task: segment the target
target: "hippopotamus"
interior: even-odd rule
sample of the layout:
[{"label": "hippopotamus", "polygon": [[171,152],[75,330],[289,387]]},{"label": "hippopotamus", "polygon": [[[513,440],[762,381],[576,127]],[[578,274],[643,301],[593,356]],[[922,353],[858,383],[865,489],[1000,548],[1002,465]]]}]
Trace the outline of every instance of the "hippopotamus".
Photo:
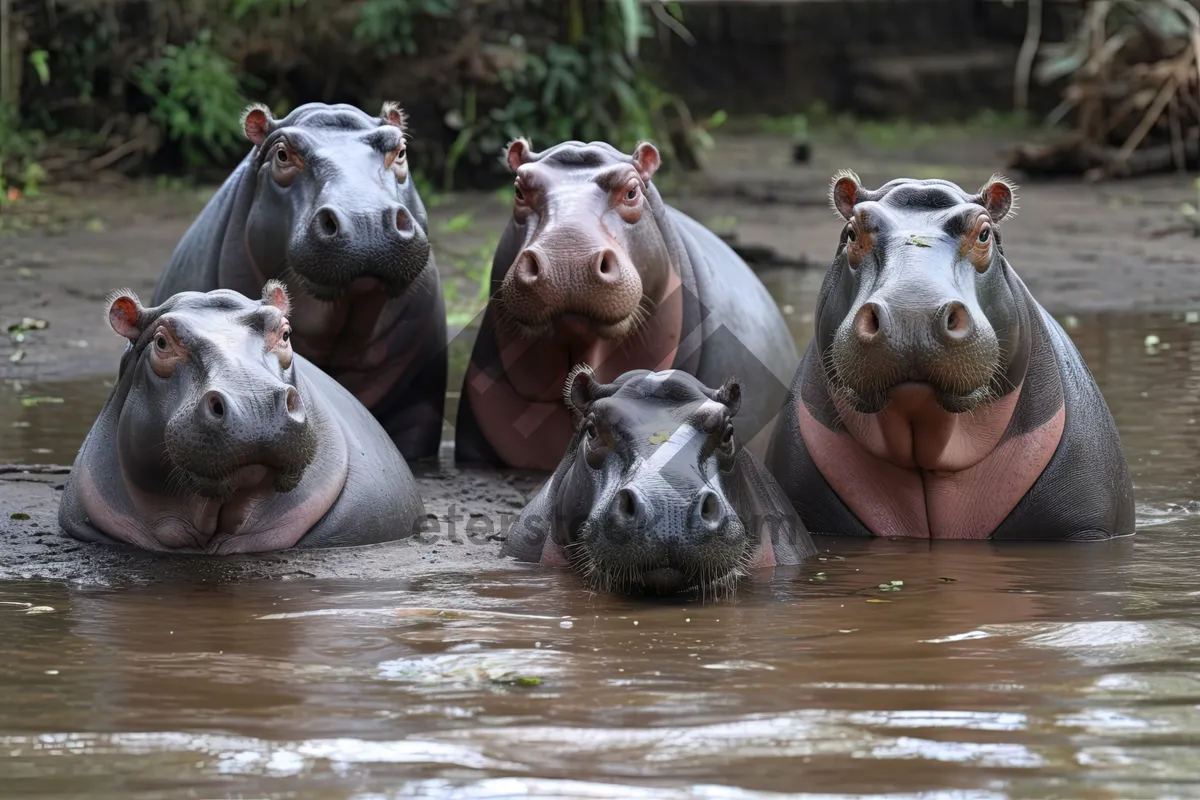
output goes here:
[{"label": "hippopotamus", "polygon": [[456,459],[459,463],[551,471],[558,464],[572,435],[572,416],[562,401],[563,381],[574,364],[588,364],[604,382],[633,369],[682,369],[709,385],[718,385],[737,370],[748,393],[737,423],[753,450],[765,454],[768,431],[782,405],[799,356],[779,308],[752,270],[720,238],[685,214],[665,204],[652,181],[661,159],[653,143],[641,142],[630,156],[603,142],[566,141],[537,154],[526,139],[517,139],[507,148],[507,164],[516,175],[512,215],[495,252],[491,275],[491,294],[464,378],[456,424]]},{"label": "hippopotamus", "polygon": [[1000,227],[1016,210],[1015,186],[997,174],[973,195],[950,181],[897,179],[871,191],[851,172],[843,172],[831,184],[831,203],[843,222],[838,248],[817,300],[814,336],[794,377],[784,415],[774,431],[766,462],[813,534],[974,539],[1100,539],[1134,533],[1133,492],[1128,466],[1113,418],[1080,353],[1053,317],[1036,301],[1004,255]]},{"label": "hippopotamus", "polygon": [[404,112],[395,103],[385,103],[378,117],[351,106],[310,103],[276,121],[265,107],[254,104],[243,113],[243,129],[253,146],[183,236],[158,283],[152,302],[157,305],[179,292],[231,289],[256,299],[269,279],[283,280],[293,296],[294,350],[350,390],[375,416],[409,461],[437,456],[440,443],[448,371],[445,307],[429,237],[426,211],[408,169]]},{"label": "hippopotamus", "polygon": [[288,295],[283,285],[269,279],[258,301],[231,290],[178,293],[159,305],[145,308],[131,290],[115,291],[106,302],[110,327],[128,340],[113,389],[78,454],[58,512],[60,525],[74,538],[88,542],[119,543],[153,551],[229,554],[378,543],[412,536],[426,516],[409,466],[375,419],[351,393],[293,350]]},{"label": "hippopotamus", "polygon": [[714,390],[683,370],[631,370],[607,384],[598,382],[591,367],[580,365],[569,374],[563,396],[574,422],[573,436],[554,473],[510,528],[501,553],[522,561],[572,566],[602,590],[670,595],[696,591],[715,599],[735,591],[738,580],[753,570],[799,564],[816,549],[787,497],[759,459],[741,444],[734,422],[744,398],[739,380],[731,378]]}]

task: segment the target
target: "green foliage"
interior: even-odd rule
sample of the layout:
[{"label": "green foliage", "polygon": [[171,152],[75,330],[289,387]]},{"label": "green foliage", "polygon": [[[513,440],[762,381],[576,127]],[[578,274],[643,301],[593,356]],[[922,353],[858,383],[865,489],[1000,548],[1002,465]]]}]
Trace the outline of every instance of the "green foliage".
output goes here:
[{"label": "green foliage", "polygon": [[[661,90],[637,63],[641,42],[657,28],[649,5],[639,0],[154,0],[127,0],[111,5],[89,1],[62,5],[61,13],[30,28],[23,125],[49,131],[78,150],[99,155],[116,152],[123,134],[145,136],[143,112],[159,130],[163,142],[190,166],[226,161],[246,146],[237,120],[250,99],[286,107],[313,100],[340,100],[365,106],[378,104],[377,94],[397,92],[417,110],[415,162],[431,172],[435,182],[448,189],[464,169],[495,176],[504,171],[499,157],[510,139],[526,135],[539,149],[565,139],[605,140],[627,151],[643,139],[655,141],[669,165],[680,142],[696,148],[712,145],[707,132],[724,122],[721,114],[697,126],[679,99]],[[17,146],[13,126],[0,118],[0,163],[10,184],[20,181],[31,147],[25,134]],[[437,65],[415,95],[411,84],[382,77],[402,75],[419,59]],[[680,3],[665,3],[655,13],[682,32]],[[441,201],[433,186],[414,174],[430,207]],[[140,153],[113,168],[133,170],[147,163]],[[446,128],[427,124],[430,112],[445,119]]]},{"label": "green foliage", "polygon": [[[451,188],[453,173],[464,156],[477,166],[497,157],[509,141],[520,136],[528,138],[536,148],[570,139],[607,141],[621,149],[630,150],[641,140],[652,140],[671,157],[671,142],[665,112],[670,108],[687,115],[680,100],[658,88],[636,65],[638,42],[653,32],[645,18],[647,12],[638,0],[605,0],[591,29],[586,28],[581,0],[573,0],[568,7],[568,43],[552,42],[541,52],[525,52],[523,68],[503,71],[498,77],[509,99],[505,105],[480,112],[475,92],[466,90],[457,120],[460,133],[447,154],[444,178],[446,189]],[[725,120],[716,118],[713,128]]]},{"label": "green foliage", "polygon": [[28,195],[36,195],[39,183],[45,179],[45,173],[37,162],[46,138],[42,132],[21,127],[16,108],[0,102],[0,206],[7,202],[7,190],[3,187],[14,185],[19,188],[23,187]]},{"label": "green foliage", "polygon": [[449,18],[457,10],[458,0],[366,0],[361,8],[355,34],[358,39],[373,46],[384,55],[415,55],[418,49],[414,36],[414,20],[420,15],[438,18]]},{"label": "green foliage", "polygon": [[243,142],[239,121],[240,113],[248,103],[232,62],[214,47],[210,31],[200,31],[194,40],[182,46],[168,45],[161,58],[154,59],[137,68],[133,73],[138,88],[153,101],[150,118],[162,126],[170,139],[178,143],[188,164],[200,164],[209,156],[221,158]]}]

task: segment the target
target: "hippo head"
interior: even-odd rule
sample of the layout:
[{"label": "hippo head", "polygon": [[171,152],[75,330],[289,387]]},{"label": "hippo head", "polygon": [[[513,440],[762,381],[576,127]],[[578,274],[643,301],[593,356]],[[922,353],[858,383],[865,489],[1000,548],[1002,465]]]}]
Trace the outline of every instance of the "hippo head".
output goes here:
[{"label": "hippo head", "polygon": [[976,194],[970,194],[949,181],[897,179],[873,191],[862,188],[856,175],[846,172],[835,177],[831,190],[832,205],[845,222],[834,261],[823,285],[818,305],[815,334],[835,401],[843,408],[862,414],[877,414],[897,400],[906,407],[925,407],[932,413],[962,414],[1009,393],[1020,380],[1028,361],[1028,343],[1024,341],[1020,302],[1015,297],[997,226],[1015,210],[1014,186],[996,175]]},{"label": "hippo head", "polygon": [[244,114],[243,128],[255,148],[250,157],[256,180],[253,202],[246,221],[246,244],[256,268],[263,278],[277,277],[321,300],[335,300],[351,289],[382,287],[391,296],[399,296],[426,267],[430,253],[427,216],[408,172],[403,114],[397,105],[387,103],[377,118],[349,105],[307,104],[277,122],[263,106],[251,106]]},{"label": "hippo head", "polygon": [[636,330],[662,298],[668,282],[671,257],[656,216],[662,202],[649,183],[661,160],[653,144],[641,142],[630,157],[604,143],[564,142],[540,153],[533,153],[527,140],[517,139],[507,149],[507,164],[516,173],[513,215],[509,231],[514,247],[498,251],[496,269],[506,269],[497,299],[505,320],[521,335],[530,338],[550,337],[561,322],[576,334],[619,340]]},{"label": "hippo head", "polygon": [[610,384],[598,384],[589,368],[576,368],[566,382],[565,397],[578,422],[557,493],[560,519],[570,520],[557,539],[573,566],[603,590],[673,594],[696,590],[707,596],[731,592],[751,564],[756,541],[735,508],[737,488],[733,476],[740,452],[732,421],[741,403],[740,385],[732,379],[715,391],[683,371],[629,371]]},{"label": "hippo head", "polygon": [[262,301],[253,301],[232,290],[178,293],[157,307],[144,308],[131,290],[119,290],[107,300],[109,325],[131,343],[121,362],[119,382],[125,392],[118,412],[117,443],[122,468],[129,482],[152,494],[193,494],[224,499],[239,489],[262,488],[286,492],[296,487],[315,454],[316,438],[293,365],[287,295],[283,285],[271,280],[264,288]]}]

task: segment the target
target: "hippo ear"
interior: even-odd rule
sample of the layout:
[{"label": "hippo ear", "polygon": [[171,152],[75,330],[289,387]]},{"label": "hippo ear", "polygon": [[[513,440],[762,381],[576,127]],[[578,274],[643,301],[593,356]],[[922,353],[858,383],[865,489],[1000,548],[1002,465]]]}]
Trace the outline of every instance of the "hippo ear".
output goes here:
[{"label": "hippo ear", "polygon": [[274,128],[275,122],[267,106],[259,103],[253,103],[243,111],[241,121],[245,136],[256,146],[261,145]]},{"label": "hippo ear", "polygon": [[506,162],[510,169],[514,172],[518,170],[520,166],[532,160],[532,148],[530,143],[525,137],[520,137],[511,142],[508,146],[506,154]]},{"label": "hippo ear", "polygon": [[996,173],[973,200],[986,208],[995,223],[999,223],[1014,216],[1017,210],[1016,197],[1016,186],[1008,179]]},{"label": "hippo ear", "polygon": [[643,181],[648,183],[661,165],[661,160],[659,152],[655,146],[649,142],[643,141],[635,149],[632,156],[634,165]]},{"label": "hippo ear", "polygon": [[403,133],[407,124],[407,116],[399,103],[389,101],[382,104],[380,116],[384,122],[399,127]]},{"label": "hippo ear", "polygon": [[721,403],[726,406],[731,416],[735,415],[739,412],[742,395],[740,383],[736,377],[731,377],[717,390],[713,394],[711,399]]},{"label": "hippo ear", "polygon": [[841,217],[848,220],[853,216],[854,208],[859,198],[861,181],[852,170],[840,170],[832,179],[830,189],[830,201],[833,208]]},{"label": "hippo ear", "polygon": [[290,311],[290,300],[286,287],[282,282],[272,279],[267,281],[263,288],[262,297],[262,302],[277,308],[283,316],[287,316]]},{"label": "hippo ear", "polygon": [[106,300],[109,324],[115,332],[132,342],[136,342],[142,331],[142,321],[145,315],[145,311],[136,293],[129,289],[119,289],[109,294]]},{"label": "hippo ear", "polygon": [[595,379],[592,368],[587,363],[577,365],[568,373],[564,386],[564,403],[580,418],[586,415],[600,385]]}]

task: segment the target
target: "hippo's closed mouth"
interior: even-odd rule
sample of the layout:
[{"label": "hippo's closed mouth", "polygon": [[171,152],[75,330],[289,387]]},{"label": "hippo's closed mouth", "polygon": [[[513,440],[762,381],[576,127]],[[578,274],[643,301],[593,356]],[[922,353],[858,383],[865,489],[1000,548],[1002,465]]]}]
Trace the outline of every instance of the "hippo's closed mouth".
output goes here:
[{"label": "hippo's closed mouth", "polygon": [[261,489],[273,489],[279,492],[286,493],[297,486],[303,474],[303,469],[282,471],[264,464],[247,464],[220,478],[201,475],[181,467],[176,468],[190,490],[200,495],[223,501],[242,491]]},{"label": "hippo's closed mouth", "polygon": [[866,414],[873,414],[881,412],[894,402],[914,402],[921,393],[927,394],[925,399],[933,400],[946,412],[957,414],[966,413],[973,410],[994,395],[989,385],[983,385],[965,393],[944,390],[935,383],[922,377],[909,377],[870,392],[863,392],[845,387],[851,394],[855,411]]}]

